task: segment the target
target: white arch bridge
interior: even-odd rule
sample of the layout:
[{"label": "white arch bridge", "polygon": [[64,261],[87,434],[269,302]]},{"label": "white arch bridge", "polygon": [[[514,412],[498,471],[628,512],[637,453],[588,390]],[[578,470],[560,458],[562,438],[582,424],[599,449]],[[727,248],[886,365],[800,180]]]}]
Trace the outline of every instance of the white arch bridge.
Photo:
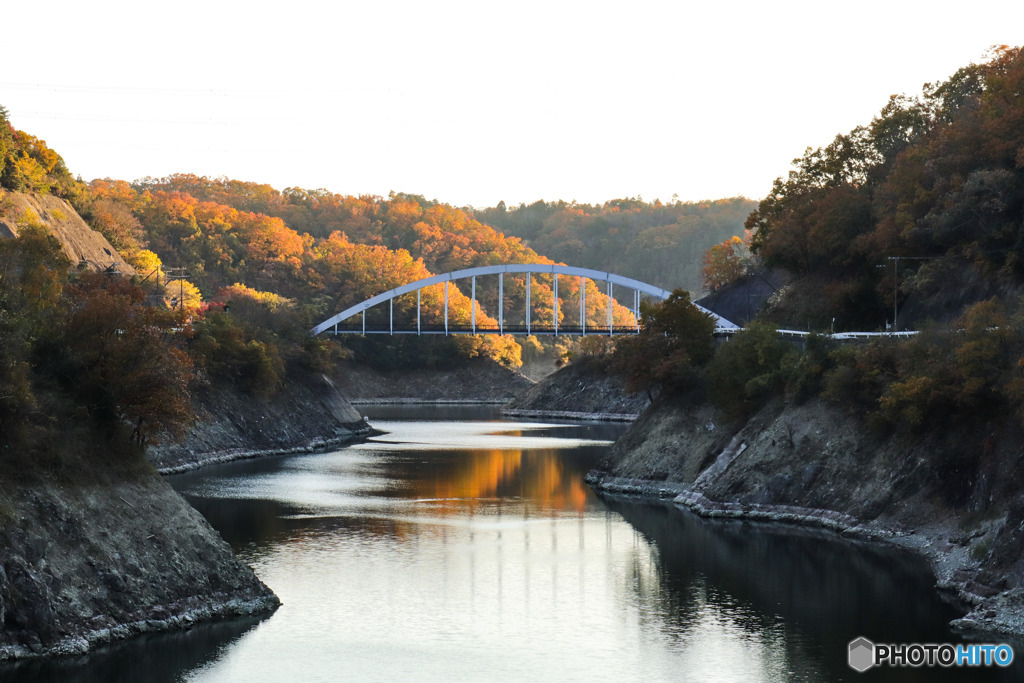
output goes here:
[{"label": "white arch bridge", "polygon": [[[639,328],[639,304],[643,295],[664,301],[671,296],[671,292],[637,280],[606,272],[562,265],[561,264],[509,264],[469,268],[425,278],[384,292],[346,309],[313,327],[310,333],[317,335],[324,332],[366,334],[507,334],[540,335],[635,334]],[[531,285],[534,274],[550,275],[552,279],[552,324],[538,325],[531,321]],[[505,313],[504,278],[505,274],[526,274],[523,324],[506,324]],[[494,276],[498,277],[497,324],[477,325],[477,277]],[[471,319],[469,325],[452,323],[449,319],[449,285],[452,281],[470,278]],[[579,318],[572,323],[560,323],[558,286],[560,276],[579,278]],[[421,315],[421,292],[423,288],[444,283],[444,324],[424,324]],[[585,280],[606,283],[606,324],[602,326],[587,321]],[[637,325],[614,327],[613,306],[615,285],[633,291],[633,312]],[[416,291],[416,323],[395,325],[394,302],[396,298]],[[366,310],[386,302],[390,305],[386,329],[367,329]],[[702,307],[697,307],[715,319],[717,331],[739,330],[735,324]]]}]

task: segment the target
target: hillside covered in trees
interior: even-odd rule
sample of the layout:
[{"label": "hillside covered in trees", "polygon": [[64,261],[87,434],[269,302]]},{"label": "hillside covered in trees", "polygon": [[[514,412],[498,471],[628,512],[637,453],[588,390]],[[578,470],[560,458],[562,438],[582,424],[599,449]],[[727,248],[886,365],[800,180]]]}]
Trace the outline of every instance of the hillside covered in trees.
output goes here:
[{"label": "hillside covered in trees", "polygon": [[696,293],[702,289],[701,267],[705,254],[713,245],[744,235],[744,221],[757,205],[756,201],[740,197],[697,202],[647,203],[638,198],[612,200],[599,205],[541,201],[508,209],[503,203],[493,208],[478,210],[474,213],[480,220],[522,240],[532,248],[550,257],[569,264],[613,272],[657,285],[670,291],[680,288]]},{"label": "hillside covered in trees", "polygon": [[960,315],[966,305],[996,296],[1007,305],[1014,302],[1024,278],[1024,154],[1024,66],[1019,48],[996,48],[990,61],[962,68],[947,81],[925,85],[921,96],[894,95],[871,122],[839,135],[828,146],[808,150],[786,178],[779,178],[746,223],[754,232],[752,249],[767,266],[786,269],[799,278],[780,300],[771,318],[781,324],[827,328],[834,316],[836,329],[877,329],[893,323],[893,306],[905,310],[895,322],[902,329],[931,319],[948,321]]},{"label": "hillside covered in trees", "polygon": [[[681,297],[644,310],[644,333],[620,343],[608,360],[612,369],[624,373],[632,390],[659,391],[686,405],[712,404],[726,423],[738,426],[774,405],[779,410],[819,400],[854,418],[865,437],[892,441],[908,450],[929,440],[942,442],[914,461],[915,481],[949,504],[980,512],[1020,503],[1021,487],[1007,475],[1023,466],[1019,445],[1024,424],[1024,55],[1019,48],[996,49],[990,61],[965,67],[943,83],[926,85],[921,97],[894,96],[871,123],[839,136],[825,148],[809,149],[748,218],[753,253],[769,267],[787,270],[792,276],[754,323],[713,352],[708,335],[696,335]],[[780,339],[775,327],[829,329],[834,317],[836,331],[881,329],[893,320],[894,296],[900,329],[912,324],[920,333],[908,338],[886,337],[856,345],[840,345],[828,335],[811,335],[800,348]]]},{"label": "hillside covered in trees", "polygon": [[[1024,393],[1024,52],[1002,46],[984,63],[966,66],[941,83],[926,85],[920,97],[894,96],[873,120],[802,156],[746,221],[756,259],[791,276],[757,319],[716,349],[683,295],[645,309],[642,334],[623,341],[603,359],[609,369],[626,377],[628,389],[651,392],[652,404],[613,447],[604,469],[588,480],[599,489],[674,498],[675,504],[708,516],[782,521],[841,530],[845,535],[883,538],[919,552],[931,562],[939,589],[960,599],[968,614],[954,623],[955,628],[989,634],[1024,631]],[[844,343],[828,333],[834,317],[836,331],[883,329],[895,321],[898,328],[912,327],[915,334],[876,336]],[[778,327],[805,329],[819,329],[796,344],[779,336]]]},{"label": "hillside covered in trees", "polygon": [[[394,194],[388,198],[350,196],[291,188],[279,191],[266,185],[177,174],[167,178],[135,181],[93,180],[77,203],[81,211],[143,273],[163,273],[164,265],[185,270],[185,283],[178,285],[180,292],[192,292],[190,301],[224,303],[239,286],[287,300],[286,305],[301,312],[309,327],[334,313],[388,289],[435,274],[469,267],[508,263],[554,263],[518,240],[480,222],[466,211],[415,196]],[[373,358],[413,363],[431,359],[486,356],[512,368],[519,366],[522,350],[512,337],[461,337],[444,340],[393,339],[374,342]],[[531,287],[531,319],[538,324],[552,323],[552,277],[535,274]],[[505,319],[510,325],[525,317],[525,275],[505,278]],[[496,281],[489,288],[481,282],[477,292],[477,323],[493,325],[499,304]],[[572,319],[580,303],[579,280],[569,278],[559,284],[559,320]],[[443,284],[423,291],[423,324],[439,324],[443,318]],[[450,288],[449,319],[454,325],[468,325],[471,317],[470,300],[456,285]],[[604,294],[592,281],[585,281],[588,322],[603,323],[607,314]],[[412,294],[396,302],[396,320],[415,321],[416,296]],[[615,325],[634,324],[632,312],[617,303],[612,306]],[[386,306],[369,314],[386,317]],[[367,350],[368,345],[353,339],[348,342]]]}]

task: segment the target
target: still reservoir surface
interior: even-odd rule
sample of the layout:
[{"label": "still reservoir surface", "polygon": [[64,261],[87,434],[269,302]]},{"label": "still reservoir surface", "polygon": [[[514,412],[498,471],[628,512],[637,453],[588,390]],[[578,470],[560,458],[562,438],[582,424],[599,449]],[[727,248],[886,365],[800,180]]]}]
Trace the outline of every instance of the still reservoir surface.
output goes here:
[{"label": "still reservoir surface", "polygon": [[269,617],[201,626],[186,633],[151,636],[86,657],[0,668],[0,680],[133,681],[662,681],[1019,680],[1020,661],[1005,669],[875,669],[860,675],[847,666],[847,643],[861,635],[877,643],[961,642],[946,626],[958,613],[939,599],[924,561],[899,551],[790,527],[703,520],[671,506],[596,496],[581,479],[625,427],[606,424],[560,424],[499,420],[492,408],[365,407],[382,436],[332,452],[232,463],[169,479],[284,601]]}]

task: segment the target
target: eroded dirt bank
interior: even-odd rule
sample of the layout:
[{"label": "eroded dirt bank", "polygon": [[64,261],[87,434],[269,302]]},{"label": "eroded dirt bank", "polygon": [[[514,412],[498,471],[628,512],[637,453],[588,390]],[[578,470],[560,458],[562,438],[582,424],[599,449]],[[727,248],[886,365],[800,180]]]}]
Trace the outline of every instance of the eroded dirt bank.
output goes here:
[{"label": "eroded dirt bank", "polygon": [[[1020,428],[1008,427],[1004,433],[974,435],[951,426],[949,432],[909,443],[893,437],[875,437],[838,407],[815,400],[799,406],[769,405],[743,424],[727,424],[710,406],[662,400],[642,415],[613,447],[604,469],[587,477],[598,490],[671,500],[704,516],[746,518],[814,526],[891,543],[918,551],[930,561],[940,589],[954,594],[970,611],[953,626],[967,631],[1024,635],[1024,506],[1015,474],[1022,463]],[[934,470],[935,452],[941,452],[947,465],[940,471]],[[972,469],[957,463],[980,462]]]},{"label": "eroded dirt bank", "polygon": [[0,640],[0,660],[46,655],[83,653],[98,645],[144,633],[175,629],[217,618],[258,614],[273,610],[280,602],[206,522],[158,475],[142,463],[129,476],[90,472],[85,483],[34,482],[15,485],[6,481],[0,491]]}]

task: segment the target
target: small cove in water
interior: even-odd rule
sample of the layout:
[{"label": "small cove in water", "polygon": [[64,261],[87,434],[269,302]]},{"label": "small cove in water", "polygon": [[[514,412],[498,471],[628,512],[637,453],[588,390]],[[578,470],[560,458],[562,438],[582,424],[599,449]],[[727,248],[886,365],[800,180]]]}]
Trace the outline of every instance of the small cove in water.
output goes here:
[{"label": "small cove in water", "polygon": [[495,408],[364,406],[384,435],[333,452],[232,463],[170,478],[173,485],[201,511],[284,602],[282,608],[265,619],[201,626],[187,633],[148,637],[86,657],[0,668],[25,680],[269,681],[402,680],[627,680],[672,681],[1015,680],[1020,663],[1007,670],[890,669],[857,674],[846,666],[846,643],[862,635],[876,642],[959,642],[946,625],[957,613],[939,600],[923,559],[876,545],[847,542],[829,533],[730,521],[708,521],[671,506],[596,496],[582,480],[625,426],[614,424],[560,424],[497,420]]}]

